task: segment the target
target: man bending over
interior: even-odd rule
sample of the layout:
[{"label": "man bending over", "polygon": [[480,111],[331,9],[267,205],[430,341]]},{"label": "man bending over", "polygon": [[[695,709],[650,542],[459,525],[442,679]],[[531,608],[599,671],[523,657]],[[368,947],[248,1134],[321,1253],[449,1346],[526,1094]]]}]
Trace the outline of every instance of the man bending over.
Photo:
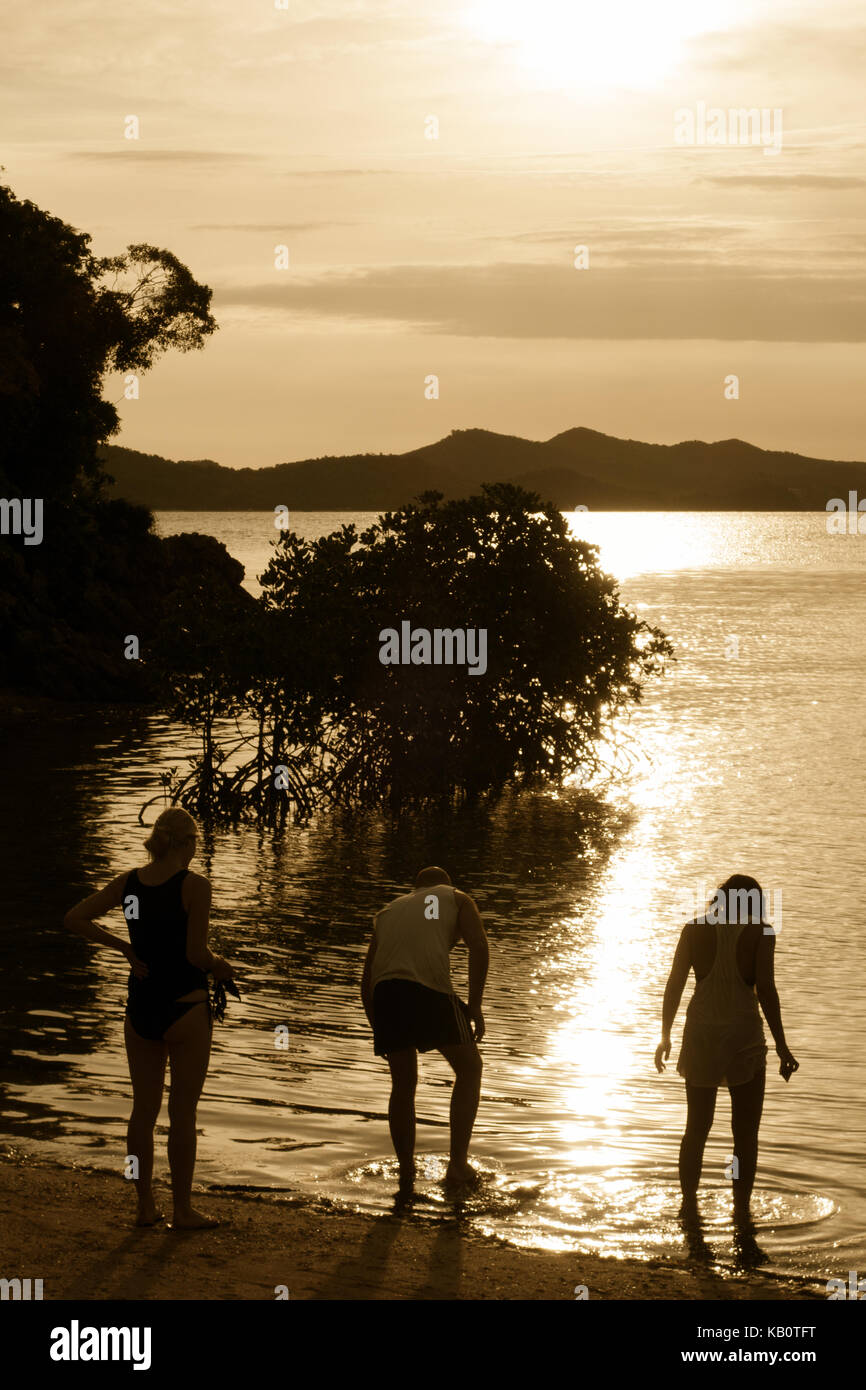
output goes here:
[{"label": "man bending over", "polygon": [[[401,1193],[411,1192],[415,1175],[415,1093],[417,1081],[417,1052],[439,1050],[455,1072],[450,1111],[451,1148],[446,1183],[460,1185],[475,1182],[476,1175],[468,1160],[468,1149],[480,1096],[482,1061],[477,1045],[486,1031],[481,1006],[489,959],[489,947],[478,909],[470,896],[452,886],[448,872],[436,866],[423,869],[416,877],[413,891],[397,899],[378,913],[363,970],[361,989],[363,1004],[374,1033],[374,1052],[388,1059],[392,1083],[389,1110],[390,1133],[399,1164]],[[469,1006],[454,993],[450,972],[450,952],[461,938],[469,949]]]}]

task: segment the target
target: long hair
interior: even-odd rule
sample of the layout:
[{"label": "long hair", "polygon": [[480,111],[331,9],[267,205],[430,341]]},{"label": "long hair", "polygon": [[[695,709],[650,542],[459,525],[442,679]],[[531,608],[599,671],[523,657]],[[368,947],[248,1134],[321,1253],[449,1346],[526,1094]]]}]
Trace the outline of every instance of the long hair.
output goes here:
[{"label": "long hair", "polygon": [[195,837],[197,832],[196,822],[188,812],[180,807],[168,807],[158,816],[150,834],[145,841],[145,847],[152,859],[159,860],[175,849],[179,848],[190,839]]},{"label": "long hair", "polygon": [[750,922],[765,924],[764,908],[765,902],[765,895],[758,881],[749,875],[734,874],[724,881],[715,891],[709,901],[705,918],[707,922],[735,924]]}]

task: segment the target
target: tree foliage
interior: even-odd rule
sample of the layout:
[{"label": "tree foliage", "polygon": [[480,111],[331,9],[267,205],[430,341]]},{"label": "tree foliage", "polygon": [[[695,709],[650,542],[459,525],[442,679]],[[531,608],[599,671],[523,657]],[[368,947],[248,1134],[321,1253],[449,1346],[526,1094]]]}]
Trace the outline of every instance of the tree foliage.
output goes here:
[{"label": "tree foliage", "polygon": [[169,347],[185,351],[199,347],[217,326],[210,312],[211,293],[170,252],[145,244],[131,245],[120,255],[100,259],[90,251],[90,238],[26,200],[17,200],[9,187],[0,184],[0,484],[4,494],[56,497],[100,476],[96,449],[118,430],[116,407],[103,398],[103,380],[109,371],[144,372]]},{"label": "tree foliage", "polygon": [[[597,768],[598,741],[615,715],[640,698],[643,680],[662,672],[672,649],[664,634],[639,620],[619,602],[615,581],[599,569],[597,548],[573,537],[559,510],[513,485],[487,485],[479,496],[445,503],[440,494],[427,494],[402,510],[385,514],[360,535],[352,524],[311,542],[289,532],[281,537],[265,575],[254,654],[213,668],[213,688],[232,690],[255,727],[257,776],[251,780],[252,757],[246,759],[247,776],[233,782],[232,813],[260,813],[268,779],[277,765],[293,767],[307,809],[323,798],[350,806],[390,806],[499,793],[505,786],[560,785],[569,775]],[[487,671],[473,676],[466,665],[381,664],[381,633],[406,621],[415,629],[486,629]],[[284,816],[286,798],[304,810],[291,785],[282,805],[271,797],[265,819]],[[226,640],[236,656],[239,642]]]},{"label": "tree foliage", "polygon": [[104,377],[111,371],[145,372],[164,350],[199,348],[216,326],[209,310],[211,295],[171,253],[146,244],[131,245],[120,256],[94,257],[88,237],[0,184],[0,497],[42,500],[45,532],[40,545],[26,546],[14,534],[0,537],[0,644],[5,660],[1,681],[17,690],[75,699],[153,698],[144,665],[124,660],[124,635],[134,633],[146,645],[168,600],[167,585],[184,555],[190,564],[207,560],[217,592],[237,590],[243,573],[226,572],[224,549],[213,542],[205,557],[187,544],[170,551],[153,532],[150,512],[120,499],[107,499],[97,450],[118,427],[118,411],[103,397]]}]

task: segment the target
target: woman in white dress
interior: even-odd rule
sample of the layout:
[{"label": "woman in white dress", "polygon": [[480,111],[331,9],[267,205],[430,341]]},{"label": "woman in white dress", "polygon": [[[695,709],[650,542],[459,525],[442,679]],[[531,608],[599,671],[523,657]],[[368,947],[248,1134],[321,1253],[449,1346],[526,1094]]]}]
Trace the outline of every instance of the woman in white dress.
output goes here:
[{"label": "woman in white dress", "polygon": [[731,1099],[734,1158],[732,1173],[735,1221],[748,1224],[757,1162],[758,1136],[764,1096],[767,1051],[759,1008],[763,1012],[775,1043],[782,1076],[786,1082],[799,1067],[785,1040],[774,976],[775,931],[763,918],[764,893],[754,878],[735,874],[717,889],[705,914],[683,926],[663,1000],[662,1038],[654,1059],[660,1073],[671,1050],[670,1033],[690,971],[695,971],[696,987],[687,1011],[677,1071],[685,1078],[688,1110],[686,1128],[680,1147],[679,1174],[683,1198],[682,1217],[693,1218],[697,1216],[697,1193],[706,1141],[713,1121],[718,1086],[727,1085]]}]

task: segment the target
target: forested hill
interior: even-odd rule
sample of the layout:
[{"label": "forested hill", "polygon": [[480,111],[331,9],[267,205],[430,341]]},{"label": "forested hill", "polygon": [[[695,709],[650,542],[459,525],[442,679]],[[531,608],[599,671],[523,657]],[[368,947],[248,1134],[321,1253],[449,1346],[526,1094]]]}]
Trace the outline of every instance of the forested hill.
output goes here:
[{"label": "forested hill", "polygon": [[576,427],[541,443],[478,429],[458,430],[430,445],[401,454],[365,454],[311,459],[263,468],[228,468],[209,460],[176,461],[115,446],[101,449],[105,468],[116,480],[111,492],[156,510],[271,510],[280,503],[292,510],[377,510],[401,507],[424,490],[437,490],[449,498],[469,496],[484,482],[514,482],[567,511],[581,505],[593,510],[824,510],[830,497],[847,498],[851,488],[866,497],[866,464],[815,459],[792,453],[764,450],[737,439],[708,443],[695,440],[667,446],[622,439]]}]

